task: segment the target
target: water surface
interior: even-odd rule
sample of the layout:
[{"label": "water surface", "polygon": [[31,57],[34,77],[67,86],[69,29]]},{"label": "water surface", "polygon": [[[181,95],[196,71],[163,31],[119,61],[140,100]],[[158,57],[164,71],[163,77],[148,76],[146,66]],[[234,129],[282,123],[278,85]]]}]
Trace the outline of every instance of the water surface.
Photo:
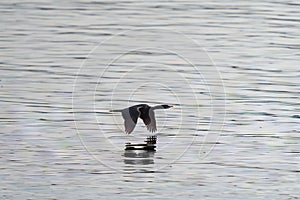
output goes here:
[{"label": "water surface", "polygon": [[[132,1],[39,1],[29,0],[0,2],[1,22],[0,100],[1,114],[0,194],[2,199],[200,199],[299,199],[300,179],[299,173],[300,151],[299,129],[300,109],[299,83],[300,73],[299,67],[300,5],[297,1],[278,1],[272,0],[256,1],[154,1],[150,2]],[[169,103],[174,105],[173,109],[157,112],[158,130],[158,143],[156,153],[124,152],[125,142],[141,142],[149,135],[142,123],[138,123],[133,135],[124,135],[121,115],[109,113],[110,108],[118,109],[141,102],[152,104]]]}]

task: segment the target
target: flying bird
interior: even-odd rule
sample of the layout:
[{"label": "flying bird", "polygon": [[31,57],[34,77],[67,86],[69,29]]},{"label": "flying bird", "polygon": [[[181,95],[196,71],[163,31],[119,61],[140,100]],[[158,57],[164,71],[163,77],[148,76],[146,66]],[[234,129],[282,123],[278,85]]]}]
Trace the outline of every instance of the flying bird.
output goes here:
[{"label": "flying bird", "polygon": [[139,117],[140,118],[141,118],[146,126],[148,131],[150,132],[154,132],[157,130],[155,117],[154,110],[159,109],[167,109],[172,107],[174,106],[166,105],[160,105],[152,107],[146,104],[139,104],[120,110],[110,110],[113,112],[121,112],[124,120],[125,131],[128,135],[129,134],[133,131],[137,123]]}]

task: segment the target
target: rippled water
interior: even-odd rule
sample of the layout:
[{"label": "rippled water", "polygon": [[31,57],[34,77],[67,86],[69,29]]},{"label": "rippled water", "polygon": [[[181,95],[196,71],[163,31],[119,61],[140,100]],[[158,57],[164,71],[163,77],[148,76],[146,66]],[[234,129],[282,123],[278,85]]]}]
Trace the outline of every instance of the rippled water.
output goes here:
[{"label": "rippled water", "polygon": [[[164,1],[160,2],[124,1],[29,1],[1,1],[0,84],[1,132],[0,177],[1,199],[245,199],[298,199],[300,186],[300,142],[299,49],[300,23],[299,2],[290,0],[276,1]],[[118,113],[110,113],[109,109],[119,109],[142,102],[152,105],[164,103],[173,104],[175,108],[156,112],[158,124],[158,143],[156,152],[124,152],[125,142],[141,142],[149,135],[142,123],[138,123],[133,135],[123,134],[122,119]]]}]

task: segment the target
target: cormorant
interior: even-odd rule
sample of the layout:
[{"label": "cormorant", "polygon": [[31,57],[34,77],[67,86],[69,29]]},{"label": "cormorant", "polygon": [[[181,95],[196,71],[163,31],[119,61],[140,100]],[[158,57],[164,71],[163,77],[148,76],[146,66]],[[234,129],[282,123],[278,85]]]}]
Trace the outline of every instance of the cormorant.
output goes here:
[{"label": "cormorant", "polygon": [[137,123],[138,118],[140,117],[143,121],[146,126],[148,131],[153,132],[157,131],[154,110],[159,109],[167,109],[172,107],[174,106],[166,105],[160,105],[152,107],[146,104],[139,104],[120,110],[111,110],[114,112],[121,112],[124,120],[125,131],[128,135],[129,134],[133,131]]}]

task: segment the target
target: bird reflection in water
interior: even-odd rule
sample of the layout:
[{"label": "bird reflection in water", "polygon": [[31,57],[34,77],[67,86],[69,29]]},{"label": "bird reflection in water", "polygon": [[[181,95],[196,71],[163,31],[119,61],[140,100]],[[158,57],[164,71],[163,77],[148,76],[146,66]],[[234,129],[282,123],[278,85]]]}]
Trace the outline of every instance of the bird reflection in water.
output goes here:
[{"label": "bird reflection in water", "polygon": [[146,143],[138,144],[134,144],[128,143],[125,145],[125,149],[124,158],[125,156],[124,162],[125,164],[138,165],[143,165],[154,164],[154,157],[156,145],[157,137],[155,136],[150,136],[149,138],[148,136],[145,142]]},{"label": "bird reflection in water", "polygon": [[126,150],[124,153],[124,162],[125,164],[134,165],[145,165],[154,164],[154,157],[155,151],[137,150]]}]

